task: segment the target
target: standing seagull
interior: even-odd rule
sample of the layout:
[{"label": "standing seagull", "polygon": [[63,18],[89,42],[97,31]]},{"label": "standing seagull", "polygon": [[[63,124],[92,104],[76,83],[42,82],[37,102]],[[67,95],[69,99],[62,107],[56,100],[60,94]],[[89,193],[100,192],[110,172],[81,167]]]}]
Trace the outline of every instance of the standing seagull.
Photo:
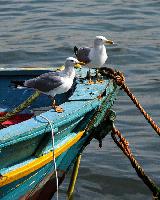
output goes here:
[{"label": "standing seagull", "polygon": [[[77,48],[75,45],[74,50],[74,52],[78,60],[84,63],[90,68],[96,68],[97,69],[96,72],[98,78],[98,68],[101,68],[106,61],[108,57],[106,52],[106,48],[105,48],[104,44],[113,44],[113,41],[107,39],[103,36],[96,36],[96,38],[94,40],[94,44],[92,48],[87,47]],[[91,80],[90,69],[89,70],[89,81],[88,83],[92,84],[93,82]],[[97,77],[97,81],[100,82],[98,79]]]},{"label": "standing seagull", "polygon": [[[65,68],[63,71],[55,72],[49,72],[41,75],[35,78],[24,81],[12,81],[13,84],[16,85],[17,88],[23,87],[30,88],[40,91],[40,92],[49,96],[52,98],[54,98],[56,94],[59,94],[67,92],[71,87],[73,83],[73,81],[75,77],[75,71],[74,66],[75,66],[80,63],[78,60],[72,57],[68,57],[65,62]],[[57,112],[63,112],[63,110],[61,107],[57,106],[56,107],[55,99],[52,104],[52,106],[55,110]]]}]

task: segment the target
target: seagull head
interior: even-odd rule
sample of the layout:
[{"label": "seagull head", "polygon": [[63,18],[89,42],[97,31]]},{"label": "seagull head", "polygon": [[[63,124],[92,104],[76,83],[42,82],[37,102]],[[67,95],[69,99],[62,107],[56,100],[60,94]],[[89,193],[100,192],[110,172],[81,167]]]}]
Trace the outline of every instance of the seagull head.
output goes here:
[{"label": "seagull head", "polygon": [[97,46],[103,45],[106,44],[114,44],[113,41],[107,39],[103,36],[96,36],[95,40],[94,41],[94,45]]},{"label": "seagull head", "polygon": [[77,60],[76,58],[72,57],[68,57],[66,60],[65,64],[66,68],[68,66],[73,66],[77,68],[81,66],[82,65],[84,65],[84,63]]}]

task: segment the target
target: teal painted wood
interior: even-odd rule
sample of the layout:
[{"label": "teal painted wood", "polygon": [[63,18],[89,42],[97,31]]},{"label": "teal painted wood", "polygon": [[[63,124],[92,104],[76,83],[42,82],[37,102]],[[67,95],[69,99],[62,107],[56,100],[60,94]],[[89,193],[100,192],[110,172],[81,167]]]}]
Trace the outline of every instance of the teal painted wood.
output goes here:
[{"label": "teal painted wood", "polygon": [[[52,172],[53,174],[54,172],[54,164],[55,163],[51,162],[50,163],[46,165],[42,168],[31,174],[31,175],[17,181],[4,187],[0,188],[0,199],[3,200],[13,199],[15,200],[26,194],[26,192],[30,191],[48,174]],[[72,166],[73,162],[75,159],[81,148],[88,136],[86,134],[86,136],[73,146],[67,151],[60,156],[56,160],[57,167],[59,171],[62,170],[67,172],[70,167]],[[18,188],[17,186],[18,184]]]},{"label": "teal painted wood", "polygon": [[[32,193],[32,189],[48,174],[51,172],[54,172],[54,167],[53,162],[51,162],[39,170],[38,170],[30,175],[13,183],[1,188],[0,190],[0,194],[1,194],[0,198],[4,200],[7,200],[7,198],[12,199],[17,199],[29,191]],[[81,150],[81,149],[89,136],[89,134],[86,134],[82,139],[73,146],[71,148],[56,159],[57,168],[60,170],[66,171],[66,173],[73,163],[76,157],[79,153]],[[77,127],[77,131],[82,128],[83,125],[81,123],[81,127]],[[102,117],[101,115],[101,119],[102,121]],[[100,116],[96,117],[99,118]],[[17,186],[18,184],[18,188]]]},{"label": "teal painted wood", "polygon": [[[0,189],[0,199],[6,200],[11,199],[11,200],[13,199],[15,200],[26,194],[26,192],[30,191],[48,174],[52,172],[54,172],[54,164],[55,163],[51,162],[50,163],[46,165],[40,169],[31,174],[30,175],[18,180],[18,181],[13,182],[13,183],[8,185],[1,188]],[[62,160],[65,156],[67,152],[66,152],[56,159],[56,162],[58,169],[60,165]],[[18,184],[18,188],[17,186]]]},{"label": "teal painted wood", "polygon": [[[79,131],[84,130],[97,109],[101,106],[101,111],[97,116],[93,126],[97,127],[102,121],[106,111],[108,109],[112,106],[117,94],[118,89],[111,80],[105,80],[104,83],[91,85],[86,84],[86,80],[83,80],[86,74],[86,69],[77,69],[77,75],[80,79],[76,79],[76,84],[71,91],[67,94],[59,95],[57,98],[65,111],[62,113],[57,113],[52,109],[41,114],[45,117],[52,123],[54,129],[55,139],[55,148],[59,147],[75,136]],[[0,174],[4,174],[14,169],[18,169],[19,167],[52,150],[51,128],[47,121],[39,115],[33,118],[13,126],[0,130],[0,156],[1,160],[0,165]],[[40,180],[43,176],[48,174],[54,170],[53,162],[48,164],[30,175],[1,188],[0,189],[0,197],[4,199],[13,199],[12,197],[18,198],[32,189]],[[9,77],[15,78],[24,79],[23,74],[27,74],[28,79],[30,74],[24,70],[17,71],[17,73],[9,71],[9,76],[3,75],[0,81],[0,100],[5,97],[5,91],[6,91],[7,98],[5,98],[5,103],[11,95],[12,98],[20,96],[24,99],[31,94],[32,91],[24,90],[18,91],[8,88],[11,78]],[[67,151],[58,157],[56,161],[59,169],[67,171],[73,162],[79,152],[82,148],[86,140],[89,136],[89,132],[84,137]],[[43,96],[31,107],[43,106],[48,105],[49,99]],[[10,103],[4,105],[8,111],[13,101],[8,100]],[[104,93],[102,99],[96,98],[100,93]],[[3,109],[3,105],[0,103],[0,109]],[[22,184],[15,188],[15,186],[20,183]],[[33,76],[33,72],[31,72],[31,76]],[[63,101],[65,96],[65,102]]]}]

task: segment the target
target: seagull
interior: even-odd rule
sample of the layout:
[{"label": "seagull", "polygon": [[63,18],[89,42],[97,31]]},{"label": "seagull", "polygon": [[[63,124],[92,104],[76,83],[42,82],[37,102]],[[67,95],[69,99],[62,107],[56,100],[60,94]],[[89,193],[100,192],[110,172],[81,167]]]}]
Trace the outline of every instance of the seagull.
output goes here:
[{"label": "seagull", "polygon": [[[40,91],[40,92],[49,96],[53,99],[54,99],[55,95],[57,94],[61,94],[66,92],[72,87],[73,81],[75,77],[75,71],[74,66],[79,65],[80,63],[77,59],[72,57],[68,57],[65,62],[65,66],[64,70],[60,71],[56,71],[45,73],[35,78],[23,81],[12,81],[13,84],[18,88],[32,88],[32,89]],[[62,108],[59,106],[57,106],[55,100],[53,100],[52,107],[53,107],[56,112],[63,112],[63,108]]]},{"label": "seagull", "polygon": [[[88,72],[89,78],[89,82],[87,83],[92,84],[93,82],[92,80],[91,82],[90,68],[96,68],[96,73],[98,78],[98,68],[101,68],[103,66],[107,59],[108,58],[104,44],[114,44],[113,41],[107,39],[103,36],[96,36],[95,40],[94,38],[94,43],[92,48],[86,47],[77,48],[75,45],[74,50],[74,52],[76,56],[79,61],[85,63],[89,68],[89,74]],[[96,81],[100,82],[99,80]]]}]

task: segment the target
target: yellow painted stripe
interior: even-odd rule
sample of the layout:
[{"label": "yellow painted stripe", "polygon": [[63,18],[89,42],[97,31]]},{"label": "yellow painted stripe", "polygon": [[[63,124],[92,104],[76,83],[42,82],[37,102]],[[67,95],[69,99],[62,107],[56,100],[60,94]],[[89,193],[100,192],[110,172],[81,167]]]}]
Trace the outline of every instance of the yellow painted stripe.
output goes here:
[{"label": "yellow painted stripe", "polygon": [[20,70],[30,70],[28,71],[33,70],[50,70],[54,68],[48,67],[44,68],[46,67],[42,68],[44,67],[38,67],[34,66],[36,67],[21,67],[17,69]]},{"label": "yellow painted stripe", "polygon": [[[44,155],[40,157],[35,159],[29,163],[15,170],[9,172],[5,174],[1,177],[0,178],[0,187],[1,187],[19,179],[24,177],[28,175],[36,170],[37,170],[47,164],[53,160],[53,152],[49,152],[49,153]],[[78,142],[83,135],[85,131],[81,131],[73,138],[68,141],[63,145],[55,150],[55,156],[56,158],[72,146],[77,142]]]}]

